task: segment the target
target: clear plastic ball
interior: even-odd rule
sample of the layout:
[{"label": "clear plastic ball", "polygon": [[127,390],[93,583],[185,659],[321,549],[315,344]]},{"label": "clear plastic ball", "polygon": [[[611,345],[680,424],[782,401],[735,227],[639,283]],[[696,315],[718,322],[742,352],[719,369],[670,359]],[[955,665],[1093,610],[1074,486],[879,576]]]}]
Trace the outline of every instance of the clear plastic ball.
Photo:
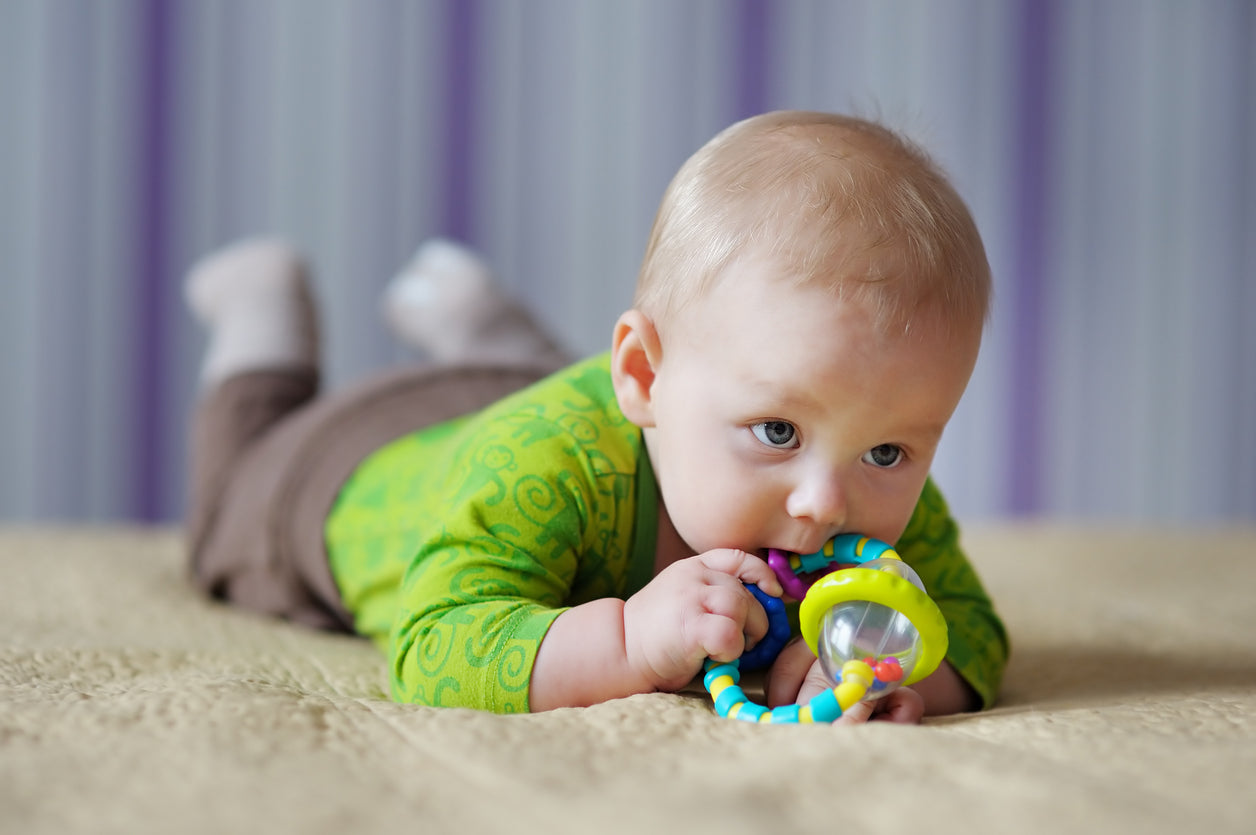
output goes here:
[{"label": "clear plastic ball", "polygon": [[[921,654],[921,645],[919,633],[909,619],[898,611],[881,604],[864,601],[849,601],[830,608],[822,617],[818,639],[818,655],[825,673],[835,684],[839,682],[843,665],[850,660],[872,660],[874,670],[882,670],[865,698],[874,699],[892,692],[911,674]],[[877,559],[864,564],[861,568],[888,571],[905,578],[923,590],[923,585],[914,571],[899,559]],[[901,674],[895,676],[893,669],[895,665],[901,668]]]}]

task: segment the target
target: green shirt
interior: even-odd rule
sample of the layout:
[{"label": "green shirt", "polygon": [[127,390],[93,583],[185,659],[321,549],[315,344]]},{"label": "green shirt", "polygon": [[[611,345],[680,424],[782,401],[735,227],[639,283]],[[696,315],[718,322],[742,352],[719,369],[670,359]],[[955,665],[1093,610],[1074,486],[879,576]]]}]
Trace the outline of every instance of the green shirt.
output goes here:
[{"label": "green shirt", "polygon": [[[566,608],[603,597],[628,598],[652,579],[657,535],[657,488],[639,429],[620,412],[610,382],[607,354],[577,364],[481,411],[398,439],[368,457],[344,486],[325,528],[331,568],[356,627],[390,654],[392,693],[398,701],[514,712],[528,711],[528,686],[536,654],[549,626]],[[939,492],[929,481],[897,550],[914,567],[949,621],[949,660],[989,705],[997,691],[1007,653],[1006,636],[986,594],[958,544],[958,533]]]}]

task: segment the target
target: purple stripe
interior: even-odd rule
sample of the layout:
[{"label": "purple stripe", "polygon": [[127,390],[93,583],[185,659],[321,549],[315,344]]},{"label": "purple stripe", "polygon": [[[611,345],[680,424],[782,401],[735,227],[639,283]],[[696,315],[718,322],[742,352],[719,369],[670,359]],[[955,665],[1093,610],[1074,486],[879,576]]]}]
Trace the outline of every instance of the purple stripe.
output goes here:
[{"label": "purple stripe", "polygon": [[168,166],[168,96],[172,66],[170,41],[172,29],[167,0],[148,0],[143,4],[140,64],[143,88],[139,104],[139,120],[137,212],[139,233],[137,244],[137,277],[134,289],[137,318],[134,329],[135,399],[137,414],[132,441],[136,468],[131,486],[133,517],[147,521],[160,520],[164,491],[161,450],[166,414],[162,393],[168,341],[165,326],[166,294],[165,269],[168,262],[167,204],[164,181]]},{"label": "purple stripe", "polygon": [[447,128],[443,162],[441,210],[443,214],[438,224],[440,234],[473,244],[475,175],[474,145],[476,129],[478,37],[480,10],[480,0],[447,0],[447,28],[445,63],[447,69],[445,110],[443,122]]},{"label": "purple stripe", "polygon": [[767,0],[741,0],[737,7],[735,26],[735,42],[738,50],[733,57],[734,61],[735,119],[746,118],[768,110],[770,106],[769,85],[771,8]]},{"label": "purple stripe", "polygon": [[1010,447],[1006,511],[1016,515],[1042,511],[1043,441],[1042,421],[1044,396],[1043,321],[1046,226],[1050,156],[1046,135],[1050,121],[1050,65],[1051,29],[1050,0],[1026,0],[1020,22],[1019,43],[1020,65],[1016,131],[1018,155],[1015,181],[1017,190],[1012,299],[1012,344],[1010,422]]}]

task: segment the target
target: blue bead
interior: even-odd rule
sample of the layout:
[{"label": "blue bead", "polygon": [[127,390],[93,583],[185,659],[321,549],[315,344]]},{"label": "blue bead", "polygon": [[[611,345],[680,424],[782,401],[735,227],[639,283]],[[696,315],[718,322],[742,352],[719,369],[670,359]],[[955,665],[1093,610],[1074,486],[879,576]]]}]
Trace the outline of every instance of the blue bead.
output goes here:
[{"label": "blue bead", "polygon": [[768,712],[766,708],[752,702],[748,702],[740,709],[735,718],[739,721],[757,723],[764,714]]},{"label": "blue bead", "polygon": [[855,563],[863,561],[854,553],[859,542],[863,537],[858,534],[843,534],[834,538],[833,542],[834,550],[834,561],[841,563]]},{"label": "blue bead", "polygon": [[833,689],[828,689],[814,697],[809,703],[812,713],[813,721],[817,723],[831,723],[841,716],[842,710],[838,703]]},{"label": "blue bead", "polygon": [[828,567],[832,561],[829,557],[822,552],[800,556],[801,570],[799,573],[808,573],[820,571]]},{"label": "blue bead", "polygon": [[797,723],[801,705],[795,704],[776,707],[772,711],[772,723]]},{"label": "blue bead", "polygon": [[871,539],[865,545],[862,558],[865,562],[880,558],[885,552],[891,550],[891,546],[883,541]]},{"label": "blue bead", "polygon": [[779,654],[791,636],[790,627],[783,600],[771,596],[761,590],[754,584],[749,584],[745,587],[752,593],[764,608],[769,620],[769,630],[762,640],[740,658],[741,668],[747,670],[757,670],[768,666]]},{"label": "blue bead", "polygon": [[730,664],[722,664],[709,666],[703,680],[704,686],[709,692],[715,679],[725,675],[730,675],[735,685],[740,682],[740,673],[737,662],[733,662]]},{"label": "blue bead", "polygon": [[739,702],[747,701],[745,694],[739,686],[733,685],[723,690],[715,700],[714,705],[716,712],[721,716],[727,716],[732,707]]}]

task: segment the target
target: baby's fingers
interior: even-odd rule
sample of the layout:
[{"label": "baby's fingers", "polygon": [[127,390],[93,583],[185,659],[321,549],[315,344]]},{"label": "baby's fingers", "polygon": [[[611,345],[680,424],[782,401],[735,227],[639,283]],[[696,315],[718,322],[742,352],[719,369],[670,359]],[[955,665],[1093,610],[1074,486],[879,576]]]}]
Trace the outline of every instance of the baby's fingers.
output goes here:
[{"label": "baby's fingers", "polygon": [[887,721],[900,724],[919,724],[924,714],[925,703],[922,696],[911,688],[900,688],[882,699],[881,709],[876,712],[873,718],[879,721]]},{"label": "baby's fingers", "polygon": [[774,597],[782,596],[783,590],[773,571],[764,560],[750,553],[735,549],[715,549],[698,555],[697,559],[707,568],[735,578],[745,584],[756,584],[765,592]]},{"label": "baby's fingers", "polygon": [[746,641],[745,636],[732,619],[719,615],[704,612],[693,625],[693,643],[702,657],[709,657],[720,662],[728,662],[739,658],[745,649]]},{"label": "baby's fingers", "polygon": [[831,687],[818,661],[802,638],[796,638],[784,647],[773,664],[767,682],[766,693],[768,706],[773,707],[795,703],[804,704],[817,694]]},{"label": "baby's fingers", "polygon": [[748,645],[758,641],[768,632],[768,618],[762,607],[741,583],[727,580],[725,582],[708,585],[703,595],[702,614],[699,620],[701,633],[698,642],[707,655],[721,661],[729,661],[739,657]]},{"label": "baby's fingers", "polygon": [[911,688],[901,688],[874,702],[861,702],[846,710],[839,719],[837,724],[857,724],[869,721],[887,721],[899,724],[919,724],[924,712],[924,702],[922,697]]}]

